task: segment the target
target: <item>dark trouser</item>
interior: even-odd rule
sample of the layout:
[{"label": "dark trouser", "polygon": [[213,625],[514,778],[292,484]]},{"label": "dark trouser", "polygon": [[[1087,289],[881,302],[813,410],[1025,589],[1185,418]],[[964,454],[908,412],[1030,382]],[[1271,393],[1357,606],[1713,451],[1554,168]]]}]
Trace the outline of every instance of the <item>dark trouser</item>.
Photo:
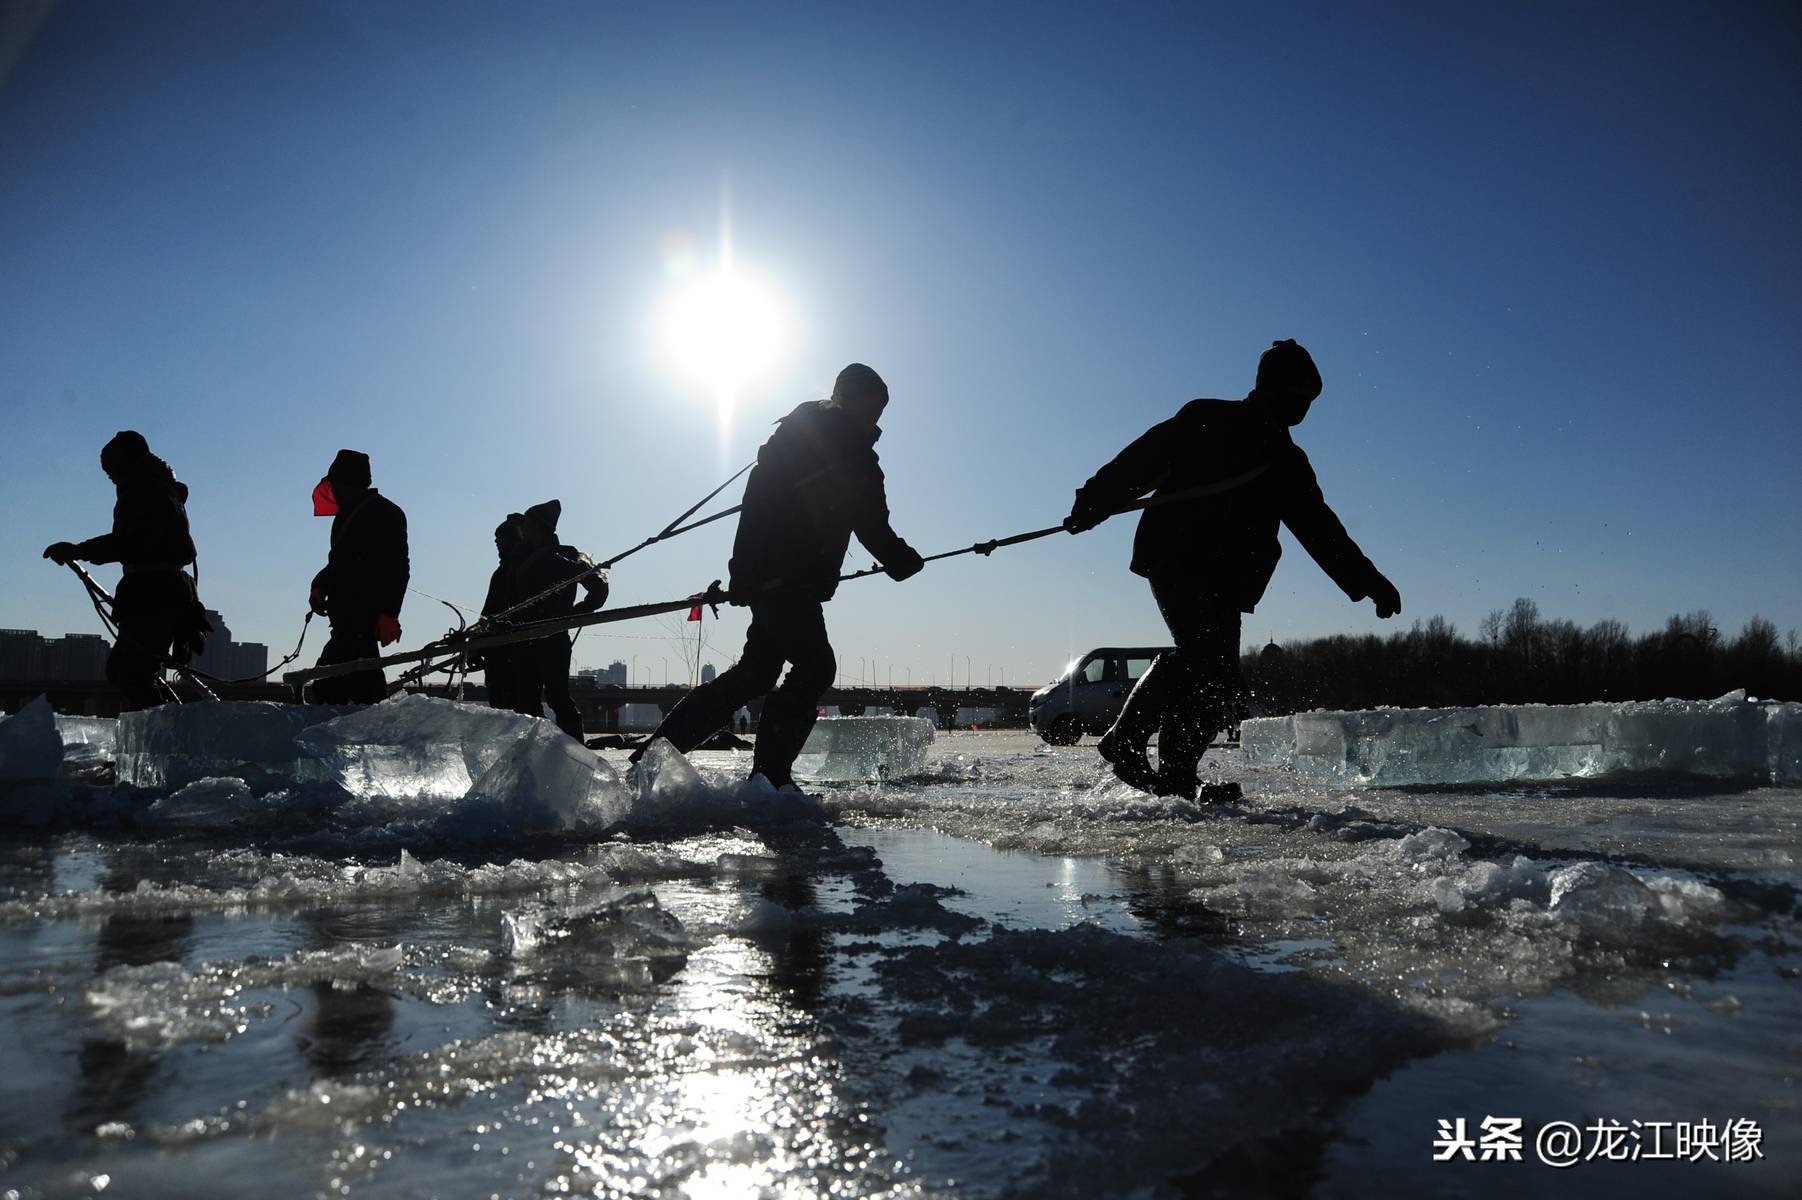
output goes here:
[{"label": "dark trouser", "polygon": [[569,678],[572,646],[568,635],[559,633],[523,645],[514,661],[504,668],[512,673],[507,704],[490,701],[494,707],[505,707],[536,717],[542,717],[543,706],[549,706],[560,729],[579,741],[584,737],[581,714],[570,692]]},{"label": "dark trouser", "polygon": [[[315,680],[307,688],[307,698],[312,704],[378,704],[387,698],[386,676],[379,667]],[[317,665],[322,666],[380,656],[380,646],[375,626],[376,617],[372,615],[349,618],[331,617],[331,635],[320,655]]]},{"label": "dark trouser", "polygon": [[[752,619],[743,653],[735,666],[688,694],[665,718],[654,735],[667,738],[677,749],[687,753],[729,722],[734,712],[759,696],[767,694],[753,752],[753,769],[778,787],[791,781],[791,769],[816,720],[818,701],[835,679],[836,661],[824,624],[822,603],[815,601],[773,600],[751,605]],[[792,665],[778,688],[777,681],[785,662]]]},{"label": "dark trouser", "polygon": [[179,571],[128,572],[121,580],[114,599],[114,617],[120,634],[106,662],[106,677],[122,694],[122,711],[153,707],[171,698],[161,678],[176,639],[188,621],[193,594],[187,580]]},{"label": "dark trouser", "polygon": [[1159,774],[1184,785],[1193,783],[1195,770],[1208,745],[1224,724],[1229,705],[1235,703],[1240,689],[1239,648],[1242,614],[1235,605],[1218,597],[1213,591],[1193,583],[1154,579],[1150,585],[1176,648],[1159,656],[1134,688],[1110,733],[1117,744],[1141,752],[1153,731],[1159,734]]}]

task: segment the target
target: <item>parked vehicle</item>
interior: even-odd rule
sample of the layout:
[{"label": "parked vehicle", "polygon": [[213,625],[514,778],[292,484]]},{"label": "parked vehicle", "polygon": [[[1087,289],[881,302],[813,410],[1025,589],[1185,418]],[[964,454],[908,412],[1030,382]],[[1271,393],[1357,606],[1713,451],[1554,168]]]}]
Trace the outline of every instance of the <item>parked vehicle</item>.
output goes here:
[{"label": "parked vehicle", "polygon": [[1158,655],[1169,647],[1105,647],[1094,649],[1072,661],[1056,681],[1036,691],[1030,699],[1030,724],[1047,742],[1056,745],[1072,745],[1085,733],[1100,734],[1109,728],[1125,703],[1128,693]]}]

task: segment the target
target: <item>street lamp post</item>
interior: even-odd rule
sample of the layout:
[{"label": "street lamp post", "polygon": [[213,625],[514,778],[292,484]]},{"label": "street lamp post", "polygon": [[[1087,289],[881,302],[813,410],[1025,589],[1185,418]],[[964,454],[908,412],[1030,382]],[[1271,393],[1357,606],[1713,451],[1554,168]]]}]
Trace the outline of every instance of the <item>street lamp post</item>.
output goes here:
[{"label": "street lamp post", "polygon": [[633,686],[637,678],[636,671],[636,663],[637,655],[633,654],[631,661],[631,671],[629,675],[628,687]]},{"label": "street lamp post", "polygon": [[661,656],[663,665],[663,686],[668,687],[668,661],[667,656]]}]

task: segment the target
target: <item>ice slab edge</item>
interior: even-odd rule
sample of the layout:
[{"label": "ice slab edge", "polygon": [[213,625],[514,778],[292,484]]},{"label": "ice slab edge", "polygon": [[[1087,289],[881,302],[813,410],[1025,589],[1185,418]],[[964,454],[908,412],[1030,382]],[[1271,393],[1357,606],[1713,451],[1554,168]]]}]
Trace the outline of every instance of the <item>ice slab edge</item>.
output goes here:
[{"label": "ice slab edge", "polygon": [[921,718],[884,716],[822,718],[816,722],[793,767],[796,777],[829,782],[878,781],[916,774],[924,770],[926,754],[935,737],[932,723]]},{"label": "ice slab edge", "polygon": [[1802,704],[1754,702],[1737,693],[1711,701],[1667,700],[1613,704],[1493,706],[1450,709],[1392,709],[1349,712],[1317,712],[1248,720],[1241,727],[1241,745],[1251,763],[1290,766],[1305,778],[1367,786],[1433,785],[1589,778],[1627,772],[1670,773],[1769,784],[1802,784]]}]

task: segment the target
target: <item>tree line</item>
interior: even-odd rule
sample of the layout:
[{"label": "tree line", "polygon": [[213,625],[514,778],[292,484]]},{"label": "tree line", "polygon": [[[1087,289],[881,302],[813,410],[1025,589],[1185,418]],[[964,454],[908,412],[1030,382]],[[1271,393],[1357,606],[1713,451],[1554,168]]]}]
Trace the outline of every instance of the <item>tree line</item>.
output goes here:
[{"label": "tree line", "polygon": [[1735,638],[1725,638],[1705,609],[1669,618],[1661,630],[1634,637],[1624,623],[1609,618],[1584,628],[1569,620],[1543,618],[1535,601],[1521,597],[1507,610],[1494,610],[1480,622],[1476,640],[1462,636],[1440,615],[1386,637],[1336,635],[1245,652],[1242,664],[1253,712],[1275,714],[1310,710],[1643,700],[1665,698],[1710,699],[1740,688],[1758,699],[1802,699],[1802,642],[1793,628],[1781,637],[1773,622],[1754,615]]}]

